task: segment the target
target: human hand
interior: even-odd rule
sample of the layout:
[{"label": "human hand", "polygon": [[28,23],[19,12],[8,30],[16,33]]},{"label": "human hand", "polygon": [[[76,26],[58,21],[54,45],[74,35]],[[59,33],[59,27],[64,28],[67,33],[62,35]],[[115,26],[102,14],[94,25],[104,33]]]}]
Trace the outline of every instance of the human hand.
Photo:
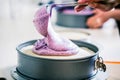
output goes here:
[{"label": "human hand", "polygon": [[96,10],[93,10],[93,12],[95,15],[91,17],[87,20],[87,24],[89,28],[95,28],[93,29],[98,28],[102,27],[102,26],[110,17],[108,13],[111,11],[106,12],[98,9],[94,9]]},{"label": "human hand", "polygon": [[107,11],[112,9],[119,4],[120,4],[120,0],[78,0],[78,4],[78,5],[74,7],[76,8],[74,8],[76,12],[78,12],[85,8],[87,6],[83,6],[79,5],[79,4],[83,4],[87,3],[87,5],[93,8],[101,9],[102,10]]},{"label": "human hand", "polygon": [[[78,6],[74,6],[76,7],[74,8],[76,12],[78,12],[85,8],[87,5],[86,6],[76,5]],[[78,0],[78,4],[86,4],[87,2],[87,4],[92,1],[94,0]]]}]

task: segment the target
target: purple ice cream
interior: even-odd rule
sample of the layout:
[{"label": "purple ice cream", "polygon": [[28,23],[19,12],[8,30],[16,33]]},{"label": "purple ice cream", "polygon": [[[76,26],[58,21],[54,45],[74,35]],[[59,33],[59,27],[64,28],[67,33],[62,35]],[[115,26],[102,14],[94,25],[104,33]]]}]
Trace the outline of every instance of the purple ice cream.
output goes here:
[{"label": "purple ice cream", "polygon": [[33,21],[37,30],[40,34],[44,36],[44,38],[39,40],[35,43],[33,48],[33,52],[40,55],[44,55],[57,56],[65,56],[77,54],[79,51],[79,47],[73,43],[73,42],[68,39],[60,37],[53,29],[50,21],[50,15],[51,14],[47,13],[46,7],[45,6],[43,7],[39,10],[36,12],[35,17]]}]

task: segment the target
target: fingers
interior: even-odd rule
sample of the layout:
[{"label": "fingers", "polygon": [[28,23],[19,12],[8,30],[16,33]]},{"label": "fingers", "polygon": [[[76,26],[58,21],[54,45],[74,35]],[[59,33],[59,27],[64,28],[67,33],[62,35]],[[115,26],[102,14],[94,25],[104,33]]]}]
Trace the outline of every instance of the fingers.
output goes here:
[{"label": "fingers", "polygon": [[[77,5],[77,7],[76,5],[74,9],[77,13],[78,12],[82,10],[87,6],[84,5]],[[78,0],[78,3],[81,4],[86,3],[90,0]]]},{"label": "fingers", "polygon": [[83,3],[87,3],[91,0],[78,0],[78,3],[81,3],[79,4]]},{"label": "fingers", "polygon": [[82,10],[87,6],[84,5],[79,5],[75,6],[74,10],[77,12],[81,11]]},{"label": "fingers", "polygon": [[79,5],[80,4],[90,3],[90,2],[94,0],[78,0],[78,4],[77,7],[76,5],[74,9],[77,13],[78,12],[84,9],[87,5]]},{"label": "fingers", "polygon": [[99,18],[95,16],[93,17],[92,17],[88,19],[86,24],[87,24],[89,28],[95,29],[100,28],[103,24]]},{"label": "fingers", "polygon": [[89,25],[87,22],[88,27],[91,29],[97,29],[103,26],[100,25],[96,25],[98,24],[94,25]]},{"label": "fingers", "polygon": [[79,4],[84,3],[90,3],[96,0],[78,0],[78,3],[81,3]]}]

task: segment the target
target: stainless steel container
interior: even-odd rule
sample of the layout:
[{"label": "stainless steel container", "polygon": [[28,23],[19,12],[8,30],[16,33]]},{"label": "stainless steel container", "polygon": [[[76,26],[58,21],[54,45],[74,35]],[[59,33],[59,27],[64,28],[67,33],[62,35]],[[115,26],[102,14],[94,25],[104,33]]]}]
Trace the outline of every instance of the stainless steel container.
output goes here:
[{"label": "stainless steel container", "polygon": [[62,26],[67,27],[80,28],[88,28],[87,24],[86,23],[88,18],[92,16],[93,15],[92,10],[91,8],[91,13],[89,14],[71,14],[65,13],[62,11],[67,10],[74,10],[74,7],[72,6],[61,6],[63,7],[56,6],[56,11],[57,15],[56,24]]}]

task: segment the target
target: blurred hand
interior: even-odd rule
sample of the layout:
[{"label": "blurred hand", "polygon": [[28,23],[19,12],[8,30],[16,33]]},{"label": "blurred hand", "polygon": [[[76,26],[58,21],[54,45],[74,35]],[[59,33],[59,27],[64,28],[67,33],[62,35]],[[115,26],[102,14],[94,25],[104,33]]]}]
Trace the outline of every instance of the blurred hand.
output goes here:
[{"label": "blurred hand", "polygon": [[111,17],[107,14],[109,11],[107,12],[97,9],[96,8],[93,12],[95,15],[91,17],[87,20],[87,25],[91,28],[98,28],[102,27],[102,26],[104,23],[105,22]]},{"label": "blurred hand", "polygon": [[[74,8],[76,12],[78,12],[85,8],[87,6],[76,5],[78,6],[74,6],[76,7]],[[78,4],[86,4],[87,2],[87,4],[92,1],[94,0],[78,0]]]},{"label": "blurred hand", "polygon": [[120,0],[78,0],[78,4],[78,5],[74,7],[76,8],[74,8],[76,12],[78,12],[85,8],[87,6],[83,6],[79,5],[80,4],[88,4],[88,6],[91,6],[89,7],[100,9],[105,11],[110,10],[116,6],[116,5],[120,4]]}]

